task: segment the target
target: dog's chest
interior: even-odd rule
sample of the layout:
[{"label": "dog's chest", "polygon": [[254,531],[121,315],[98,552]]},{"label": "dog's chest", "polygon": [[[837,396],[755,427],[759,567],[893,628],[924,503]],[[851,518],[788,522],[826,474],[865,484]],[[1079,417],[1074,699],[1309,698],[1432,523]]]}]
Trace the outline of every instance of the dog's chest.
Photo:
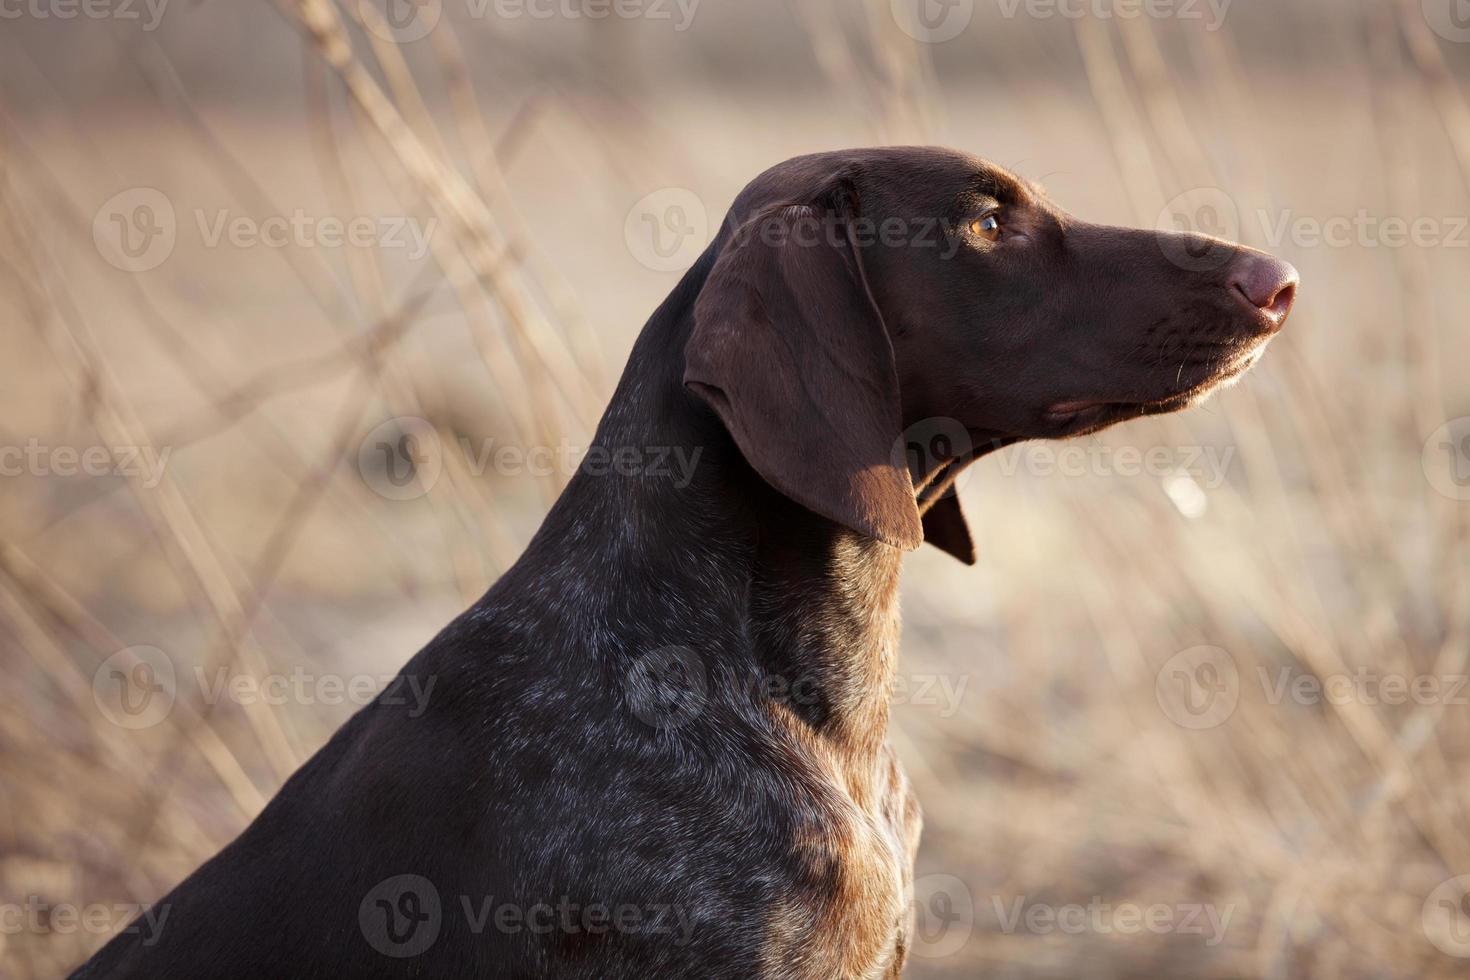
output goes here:
[{"label": "dog's chest", "polygon": [[803,829],[789,844],[789,859],[801,883],[771,909],[767,923],[768,951],[763,975],[778,980],[830,980],[835,977],[865,980],[899,976],[912,936],[911,886],[912,864],[919,837],[920,819],[916,801],[891,751],[886,746],[874,764],[869,801],[856,800],[840,780],[811,788],[797,815]]},{"label": "dog's chest", "polygon": [[845,594],[829,598],[826,609],[843,608],[850,614],[836,621],[851,628],[849,633],[818,616],[808,621],[822,624],[828,643],[834,637],[850,672],[826,677],[824,688],[834,712],[815,730],[775,711],[772,716],[777,740],[799,763],[801,791],[791,797],[792,815],[799,831],[790,844],[790,860],[804,882],[771,915],[772,955],[765,975],[783,980],[898,977],[904,965],[912,933],[912,869],[921,823],[917,801],[890,747],[879,740],[888,723],[888,696],[898,646],[897,565],[890,562],[859,561],[841,578]]}]

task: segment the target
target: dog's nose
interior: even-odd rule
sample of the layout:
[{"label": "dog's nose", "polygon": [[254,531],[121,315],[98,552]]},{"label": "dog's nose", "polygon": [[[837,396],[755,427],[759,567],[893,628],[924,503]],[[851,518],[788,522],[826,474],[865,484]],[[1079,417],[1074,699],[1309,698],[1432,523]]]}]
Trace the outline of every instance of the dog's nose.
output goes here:
[{"label": "dog's nose", "polygon": [[1274,324],[1274,329],[1280,329],[1291,310],[1299,283],[1298,271],[1289,263],[1266,254],[1249,254],[1237,263],[1230,280],[1230,286],[1238,291],[1255,307],[1263,312]]}]

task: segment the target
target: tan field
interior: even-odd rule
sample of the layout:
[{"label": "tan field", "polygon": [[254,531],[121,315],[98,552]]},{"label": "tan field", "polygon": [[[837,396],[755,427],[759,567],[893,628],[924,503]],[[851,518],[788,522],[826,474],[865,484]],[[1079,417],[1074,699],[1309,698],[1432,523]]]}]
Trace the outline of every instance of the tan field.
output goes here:
[{"label": "tan field", "polygon": [[[1416,978],[1470,973],[1470,194],[1470,46],[1433,2],[1171,4],[1125,18],[1127,4],[961,3],[936,10],[970,17],[952,39],[915,40],[901,0],[710,0],[636,18],[517,17],[515,7],[429,3],[438,23],[415,41],[368,0],[178,5],[156,19],[62,18],[39,0],[0,28],[0,978],[58,977],[237,834],[328,734],[517,557],[585,445],[637,332],[756,172],[804,151],[883,143],[940,143],[971,151],[1043,183],[1057,204],[1092,221],[1217,231],[1290,260],[1303,277],[1295,313],[1253,373],[1202,406],[1066,443],[1033,444],[988,456],[961,486],[981,557],[974,569],[927,548],[906,560],[903,661],[891,735],[925,806],[913,977]],[[375,452],[407,431],[424,455],[407,484]],[[164,696],[129,702],[120,677]]]}]

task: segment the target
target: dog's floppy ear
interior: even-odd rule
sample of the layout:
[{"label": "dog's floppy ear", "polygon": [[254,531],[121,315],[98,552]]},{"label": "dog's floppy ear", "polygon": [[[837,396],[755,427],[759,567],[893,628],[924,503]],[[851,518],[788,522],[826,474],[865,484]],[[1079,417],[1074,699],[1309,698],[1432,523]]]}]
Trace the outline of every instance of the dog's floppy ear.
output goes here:
[{"label": "dog's floppy ear", "polygon": [[893,446],[902,429],[899,389],[892,347],[882,317],[873,301],[851,235],[852,189],[841,181],[810,203],[765,208],[736,230],[716,262],[694,308],[694,329],[685,349],[685,384],[715,410],[750,465],[774,488],[811,511],[903,550],[917,548],[924,538],[913,484],[906,468],[893,464]]},{"label": "dog's floppy ear", "polygon": [[936,499],[922,515],[922,523],[925,540],[967,565],[975,565],[977,560],[972,536],[956,493],[952,491]]}]

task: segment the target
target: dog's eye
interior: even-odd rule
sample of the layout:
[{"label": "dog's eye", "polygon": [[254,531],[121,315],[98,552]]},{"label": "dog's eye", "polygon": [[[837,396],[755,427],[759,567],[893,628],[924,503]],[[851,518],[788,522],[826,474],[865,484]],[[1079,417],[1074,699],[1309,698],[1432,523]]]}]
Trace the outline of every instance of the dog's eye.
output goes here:
[{"label": "dog's eye", "polygon": [[992,242],[999,240],[1002,232],[1002,226],[996,213],[990,213],[974,220],[970,224],[970,231],[976,236]]}]

